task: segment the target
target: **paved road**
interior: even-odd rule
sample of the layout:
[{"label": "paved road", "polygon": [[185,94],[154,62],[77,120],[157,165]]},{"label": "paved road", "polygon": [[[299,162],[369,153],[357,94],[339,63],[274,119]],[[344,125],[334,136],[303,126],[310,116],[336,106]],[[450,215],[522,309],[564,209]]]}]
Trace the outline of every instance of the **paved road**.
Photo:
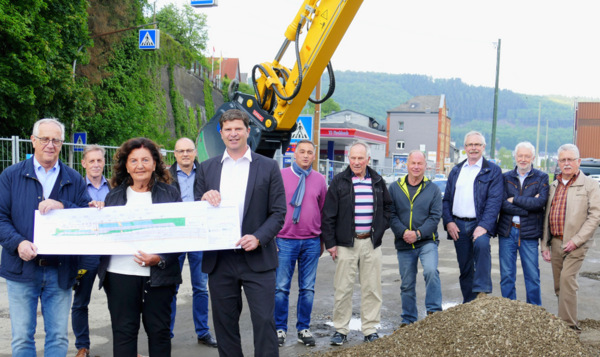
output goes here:
[{"label": "paved road", "polygon": [[[295,338],[295,303],[297,295],[297,286],[292,290],[288,341],[280,350],[281,356],[296,356],[316,351],[324,351],[335,347],[329,346],[329,336],[334,332],[331,323],[333,300],[333,292],[332,283],[335,266],[328,255],[324,255],[319,262],[315,300],[311,328],[317,340],[317,347],[308,348],[297,343]],[[203,355],[207,357],[218,356],[218,350],[197,344],[191,317],[191,303],[192,295],[188,267],[184,266],[184,281],[179,294],[177,318],[172,348],[173,356],[182,357]],[[399,324],[401,319],[399,288],[400,281],[392,233],[388,230],[384,238],[383,251],[383,269],[382,278],[384,299],[380,334],[391,334]],[[92,356],[112,356],[110,321],[104,291],[94,290],[90,307],[90,320],[92,347]],[[442,281],[444,309],[457,304],[462,300],[458,283],[458,269],[453,244],[446,239],[445,232],[440,230],[441,236],[439,269]],[[600,320],[600,312],[597,301],[597,293],[600,289],[600,281],[579,277],[579,317]],[[10,325],[5,280],[0,278],[0,356],[10,356]],[[556,315],[557,309],[557,300],[553,293],[553,285],[550,264],[543,262],[540,257],[542,280],[543,303],[547,310]],[[246,303],[241,318],[242,339],[245,355],[253,355],[252,330]],[[596,244],[589,252],[581,272],[600,272],[600,245]],[[493,239],[492,244],[494,296],[500,296],[497,240]],[[358,285],[354,293],[353,326],[360,327]],[[417,289],[420,315],[424,315],[424,280],[419,277]],[[43,351],[43,321],[40,315],[36,337],[38,352]],[[357,330],[349,333],[349,345],[362,343],[362,334]],[[524,301],[524,286],[522,274],[518,274],[517,298]],[[139,353],[147,353],[146,337],[142,330],[139,340]],[[69,334],[70,346],[69,355],[75,356],[74,336]],[[600,229],[594,237],[600,237]]]}]

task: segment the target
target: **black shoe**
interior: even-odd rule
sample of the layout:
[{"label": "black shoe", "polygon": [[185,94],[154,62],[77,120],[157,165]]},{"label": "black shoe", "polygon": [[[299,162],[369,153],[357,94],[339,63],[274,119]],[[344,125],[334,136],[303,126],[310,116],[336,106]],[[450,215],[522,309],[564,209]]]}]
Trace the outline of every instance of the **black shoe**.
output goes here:
[{"label": "black shoe", "polygon": [[284,346],[286,337],[286,331],[282,330],[277,330],[278,344],[279,348],[280,347]]},{"label": "black shoe", "polygon": [[305,329],[299,332],[298,333],[298,343],[302,343],[306,346],[315,346],[315,340],[312,334],[309,329]]},{"label": "black shoe", "polygon": [[198,337],[198,344],[202,344],[206,345],[210,347],[216,348],[218,347],[217,342],[211,335],[210,332],[201,337]]},{"label": "black shoe", "polygon": [[330,342],[331,345],[335,345],[339,346],[343,345],[343,343],[347,342],[347,335],[342,334],[336,331],[334,335],[331,337]]},{"label": "black shoe", "polygon": [[373,333],[369,335],[364,337],[364,342],[373,342],[378,339],[379,339],[379,337],[377,333]]}]

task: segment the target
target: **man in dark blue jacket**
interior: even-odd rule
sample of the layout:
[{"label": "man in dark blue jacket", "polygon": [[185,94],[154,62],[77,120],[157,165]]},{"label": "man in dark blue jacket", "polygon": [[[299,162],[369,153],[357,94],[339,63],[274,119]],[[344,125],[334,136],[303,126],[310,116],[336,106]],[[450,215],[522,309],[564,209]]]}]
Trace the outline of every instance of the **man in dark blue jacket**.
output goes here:
[{"label": "man in dark blue jacket", "polygon": [[496,234],[496,222],[502,204],[503,194],[503,181],[501,169],[496,165],[483,158],[486,143],[482,133],[471,131],[465,135],[464,145],[468,158],[454,167],[450,173],[443,200],[443,222],[449,238],[454,240],[460,272],[459,280],[464,303],[474,300],[479,293],[489,294],[492,290],[490,238]]},{"label": "man in dark blue jacket", "polygon": [[[41,303],[46,335],[45,339],[44,352],[46,356],[66,356],[68,348],[68,322],[72,296],[71,290],[78,268],[78,257],[68,255],[37,255],[37,248],[33,242],[33,226],[35,210],[39,210],[42,215],[56,209],[85,207],[97,204],[89,196],[86,190],[85,182],[80,174],[63,164],[58,158],[64,138],[64,125],[54,119],[42,119],[35,123],[31,138],[35,156],[5,169],[0,176],[0,243],[2,247],[2,258],[0,268],[0,276],[6,278],[12,334],[12,356],[36,356],[34,335],[36,328],[38,299]],[[91,268],[82,264],[81,267],[87,269]]]},{"label": "man in dark blue jacket", "polygon": [[426,286],[425,306],[428,315],[438,311],[442,311],[442,294],[438,268],[438,250],[439,238],[437,230],[442,212],[442,201],[440,189],[425,177],[426,161],[425,155],[421,151],[415,150],[410,153],[407,159],[408,174],[389,186],[389,192],[393,203],[390,221],[390,225],[395,236],[395,244],[401,278],[402,326],[416,322],[418,317],[416,298],[416,278],[418,270],[418,261],[421,260]]},{"label": "man in dark blue jacket", "polygon": [[520,142],[515,148],[515,160],[517,165],[514,170],[504,173],[504,185],[505,193],[498,225],[499,245],[499,253],[501,280],[500,285],[503,298],[516,299],[515,283],[516,279],[516,265],[517,251],[520,256],[525,282],[527,302],[536,305],[541,305],[540,273],[539,269],[538,252],[539,241],[542,236],[545,207],[547,201],[549,189],[549,178],[547,174],[531,167],[535,156],[535,148],[530,142]]}]

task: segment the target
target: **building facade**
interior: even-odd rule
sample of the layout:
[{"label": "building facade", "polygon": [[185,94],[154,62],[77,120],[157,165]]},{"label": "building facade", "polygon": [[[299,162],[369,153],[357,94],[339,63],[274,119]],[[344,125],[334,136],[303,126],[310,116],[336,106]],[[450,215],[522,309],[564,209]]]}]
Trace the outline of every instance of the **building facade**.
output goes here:
[{"label": "building facade", "polygon": [[593,158],[600,159],[600,145],[598,145],[600,134],[600,102],[578,102],[576,107],[574,128],[575,142],[580,151],[580,157],[585,158]]},{"label": "building facade", "polygon": [[386,149],[387,157],[393,161],[406,156],[411,150],[419,150],[425,153],[428,161],[434,164],[436,173],[447,174],[453,165],[451,158],[450,137],[451,122],[446,105],[445,94],[435,96],[416,96],[403,104],[387,111],[387,123],[386,127],[388,142]]}]

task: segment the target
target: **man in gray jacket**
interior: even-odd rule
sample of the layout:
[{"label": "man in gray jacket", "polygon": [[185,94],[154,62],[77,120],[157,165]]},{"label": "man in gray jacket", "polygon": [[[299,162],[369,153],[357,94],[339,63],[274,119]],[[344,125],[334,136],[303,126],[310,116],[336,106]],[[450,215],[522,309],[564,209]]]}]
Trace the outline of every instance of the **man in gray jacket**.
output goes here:
[{"label": "man in gray jacket", "polygon": [[426,285],[426,293],[425,304],[428,315],[442,310],[442,299],[441,286],[438,269],[438,246],[439,242],[437,229],[442,213],[442,201],[440,189],[424,176],[426,165],[426,159],[423,153],[417,150],[412,150],[409,155],[407,161],[408,175],[389,185],[389,190],[393,203],[390,225],[395,236],[395,243],[401,279],[402,327],[417,321],[418,315],[416,300],[416,278],[418,270],[417,262],[420,258]]}]

